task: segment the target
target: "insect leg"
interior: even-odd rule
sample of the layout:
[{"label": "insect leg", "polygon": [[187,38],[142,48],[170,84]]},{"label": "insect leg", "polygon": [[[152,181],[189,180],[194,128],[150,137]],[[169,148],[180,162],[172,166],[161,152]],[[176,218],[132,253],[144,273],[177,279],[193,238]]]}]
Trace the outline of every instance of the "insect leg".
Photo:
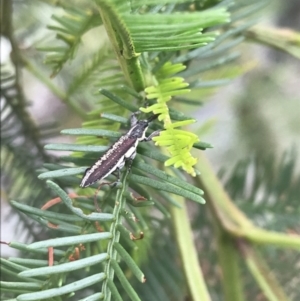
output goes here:
[{"label": "insect leg", "polygon": [[116,181],[112,183],[112,187],[114,187],[119,183],[121,183],[121,177],[120,168],[117,168],[117,176],[116,174],[117,180]]},{"label": "insect leg", "polygon": [[129,158],[128,159],[128,174],[131,170],[131,169],[133,162],[133,158],[131,157]]},{"label": "insect leg", "polygon": [[145,137],[143,141],[148,141],[152,140],[153,137],[158,136],[160,135],[160,131],[162,130],[157,130],[155,131],[147,137]]},{"label": "insect leg", "polygon": [[95,192],[94,197],[94,201],[95,207],[98,212],[101,212],[101,210],[99,206],[98,207],[97,198],[98,194],[102,186],[107,185],[108,185],[113,188],[118,184],[121,183],[120,176],[121,178],[120,169],[121,168],[117,168],[116,170],[117,172],[117,176],[115,173],[111,173],[117,177],[117,180],[113,182],[105,182],[101,183]]},{"label": "insect leg", "polygon": [[104,182],[102,183],[101,183],[95,192],[94,197],[94,203],[95,207],[98,212],[101,212],[101,210],[98,204],[97,199],[98,194],[102,186],[106,185],[110,185],[112,183],[108,182]]},{"label": "insect leg", "polygon": [[118,168],[117,171],[118,171],[117,182],[121,182],[120,178],[121,178],[120,168]]},{"label": "insect leg", "polygon": [[138,121],[137,116],[138,115],[142,112],[138,111],[133,113],[132,114],[130,118],[131,127],[132,127],[137,124]]}]

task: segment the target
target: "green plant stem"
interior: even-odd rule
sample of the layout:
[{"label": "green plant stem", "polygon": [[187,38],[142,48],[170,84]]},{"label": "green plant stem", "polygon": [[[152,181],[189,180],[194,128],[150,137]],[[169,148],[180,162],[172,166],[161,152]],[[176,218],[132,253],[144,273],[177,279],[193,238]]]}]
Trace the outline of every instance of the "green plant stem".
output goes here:
[{"label": "green plant stem", "polygon": [[107,252],[109,256],[109,259],[105,267],[105,271],[106,278],[103,283],[102,288],[102,292],[106,298],[105,297],[105,301],[109,301],[111,297],[111,293],[108,288],[107,280],[110,279],[112,280],[114,276],[114,271],[111,265],[111,260],[117,260],[117,252],[114,247],[114,243],[119,242],[120,237],[120,233],[118,229],[118,225],[121,224],[122,218],[121,213],[125,207],[126,203],[126,199],[124,196],[125,191],[127,187],[127,178],[129,173],[128,168],[123,176],[122,183],[122,187],[117,191],[116,200],[113,213],[115,219],[112,223],[110,229],[110,233],[112,234],[112,238],[109,243],[107,248]]},{"label": "green plant stem", "polygon": [[234,241],[231,237],[227,234],[218,226],[215,228],[219,228],[217,232],[217,251],[220,265],[222,269],[222,283],[224,294],[224,301],[241,301],[245,300],[243,293],[243,283],[241,278],[240,263],[240,257],[235,246]]},{"label": "green plant stem", "polygon": [[244,35],[245,35],[248,40],[260,43],[268,46],[274,48],[280,49],[280,50],[288,53],[296,58],[300,59],[300,32],[294,31],[290,29],[280,28],[275,28],[266,26],[256,25],[245,31]]},{"label": "green plant stem", "polygon": [[[246,256],[245,260],[248,265],[249,270],[256,276],[256,280],[264,292],[269,296],[269,288],[265,288],[268,280],[258,269],[259,263],[252,258],[248,257],[238,247],[241,237],[246,238],[246,242],[272,244],[282,247],[290,247],[299,248],[300,239],[299,236],[290,237],[286,234],[276,233],[260,229],[254,226],[251,222],[235,205],[228,196],[207,160],[201,153],[198,159],[198,167],[201,171],[201,177],[197,177],[195,181],[198,187],[200,187],[204,190],[206,199],[208,200],[207,205],[212,214],[213,222],[217,232],[218,253],[222,270],[222,282],[226,301],[238,301],[243,300],[242,291],[242,283],[239,275],[237,254],[241,254]],[[283,290],[278,288],[280,292]],[[265,264],[267,270],[267,265]]]},{"label": "green plant stem", "polygon": [[45,76],[43,72],[42,72],[28,60],[23,57],[22,60],[27,70],[32,74],[40,81],[46,85],[52,93],[56,96],[69,107],[71,108],[71,110],[83,119],[86,119],[87,117],[86,113],[73,101],[68,97],[66,93],[65,93],[55,85],[54,84],[49,78]]},{"label": "green plant stem", "polygon": [[179,247],[182,261],[191,297],[193,301],[211,301],[205,282],[201,269],[197,254],[197,251],[193,242],[192,230],[191,228],[186,206],[184,200],[178,197],[177,197],[176,201],[183,207],[180,209],[174,206],[171,206],[171,210],[172,218],[177,240]]},{"label": "green plant stem", "polygon": [[236,238],[245,238],[254,243],[275,245],[284,248],[292,248],[298,250],[300,249],[300,235],[294,235],[269,231],[261,229],[253,225],[251,221],[247,218],[241,210],[240,211],[228,196],[207,160],[201,153],[198,158],[198,167],[201,172],[201,177],[196,177],[197,187],[204,187],[205,193],[209,199],[208,205],[215,216],[220,222],[224,230],[232,236]]},{"label": "green plant stem", "polygon": [[97,0],[96,2],[104,25],[117,57],[120,64],[122,70],[126,79],[129,83],[137,92],[142,92],[145,88],[145,84],[144,75],[138,58],[139,54],[135,53],[134,48],[133,42],[129,32],[121,18],[119,14],[109,1],[101,0],[103,1]]},{"label": "green plant stem", "polygon": [[[254,226],[250,220],[238,209],[228,196],[205,157],[201,154],[198,158],[199,168],[201,171],[201,177],[196,178],[197,184],[205,191],[206,199],[208,200],[207,205],[211,212],[214,220],[214,225],[217,230],[217,234],[218,250],[223,277],[222,279],[225,296],[225,301],[243,300],[241,294],[241,286],[236,258],[234,257],[238,249],[244,257],[249,270],[252,274],[265,295],[271,300],[287,300],[286,298],[280,299],[280,296],[285,296],[283,290],[278,283],[275,278],[269,276],[270,270],[268,266],[263,260],[253,256],[252,247],[249,243],[272,244],[281,247],[296,248],[298,251],[300,247],[300,237],[296,235],[293,236],[285,234],[267,231]],[[239,299],[232,299],[234,296],[240,296]],[[243,248],[246,243],[247,249]],[[242,238],[246,240],[242,243]]]},{"label": "green plant stem", "polygon": [[281,248],[287,248],[294,249],[299,251],[300,249],[300,236],[295,234],[278,233],[278,232],[269,231],[257,228],[248,231],[244,230],[242,237],[243,237],[254,243],[261,244],[271,244]]},{"label": "green plant stem", "polygon": [[253,250],[251,246],[246,243],[243,243],[243,253],[245,258],[245,262],[249,270],[256,281],[260,287],[262,291],[269,301],[287,301],[289,300],[277,280],[274,276],[272,272],[265,263],[264,261],[255,250]]},{"label": "green plant stem", "polygon": [[[222,270],[222,285],[224,293],[224,301],[244,301],[243,288],[243,284],[240,275],[241,272],[239,267],[240,265],[240,258],[236,244],[235,237],[232,237],[231,232],[228,231],[228,228],[236,230],[236,227],[233,220],[228,220],[222,216],[221,212],[217,211],[213,205],[213,202],[208,195],[208,200],[207,205],[211,212],[214,220],[213,224],[216,235],[217,249],[219,260],[220,265]],[[224,195],[220,190],[219,195]],[[203,172],[204,166],[200,166],[202,167],[201,171]],[[210,176],[214,176],[214,172],[213,174]]]}]

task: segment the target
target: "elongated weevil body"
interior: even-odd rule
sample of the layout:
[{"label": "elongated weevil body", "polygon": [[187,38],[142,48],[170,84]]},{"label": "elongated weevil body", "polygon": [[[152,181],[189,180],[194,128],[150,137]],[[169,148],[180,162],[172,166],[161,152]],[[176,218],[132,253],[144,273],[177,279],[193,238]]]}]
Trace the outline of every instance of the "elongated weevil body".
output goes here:
[{"label": "elongated weevil body", "polygon": [[[133,113],[131,119],[131,127],[128,132],[123,135],[108,149],[106,153],[101,156],[91,167],[86,170],[80,184],[82,188],[90,186],[92,184],[105,178],[109,175],[115,172],[118,172],[118,182],[120,179],[120,170],[124,166],[126,161],[128,160],[132,162],[136,155],[136,150],[139,142],[145,141],[149,141],[155,136],[159,135],[159,131],[153,132],[150,136],[146,137],[146,132],[148,128],[150,122],[157,118],[159,115],[152,115],[149,119],[145,120],[137,120],[136,115],[138,113]],[[129,167],[131,167],[131,163]]]}]

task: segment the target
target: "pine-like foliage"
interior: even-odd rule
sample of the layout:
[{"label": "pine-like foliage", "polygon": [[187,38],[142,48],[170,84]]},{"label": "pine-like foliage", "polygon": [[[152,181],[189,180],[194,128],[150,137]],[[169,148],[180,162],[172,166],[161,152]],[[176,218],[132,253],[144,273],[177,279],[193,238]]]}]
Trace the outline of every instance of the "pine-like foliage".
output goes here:
[{"label": "pine-like foliage", "polygon": [[[203,159],[201,152],[211,146],[186,127],[196,121],[181,110],[188,105],[199,106],[205,90],[200,88],[210,88],[210,92],[240,73],[235,64],[238,53],[232,49],[243,42],[243,32],[253,24],[252,15],[266,4],[261,2],[227,1],[142,0],[138,1],[97,0],[92,2],[49,1],[26,3],[26,10],[47,8],[54,12],[48,28],[56,36],[47,41],[32,37],[31,46],[22,51],[15,41],[29,35],[25,27],[17,26],[16,33],[12,31],[12,4],[3,5],[9,25],[3,33],[11,41],[14,58],[12,71],[1,73],[1,134],[5,193],[24,230],[28,232],[28,243],[6,242],[10,247],[22,251],[18,257],[1,258],[1,300],[79,300],[83,301],[100,300],[158,300],[222,300],[244,300],[243,287],[246,295],[258,296],[258,287],[268,300],[289,300],[287,296],[293,285],[288,283],[285,274],[276,278],[270,275],[271,260],[265,261],[274,245],[283,249],[273,254],[285,256],[299,247],[299,238],[270,231],[283,231],[288,226],[294,231],[298,210],[295,195],[299,194],[299,186],[291,167],[297,159],[283,160],[277,172],[286,176],[273,179],[271,171],[275,162],[240,162],[224,182],[232,200],[228,198],[219,181]],[[115,175],[109,175],[100,186],[96,183],[84,189],[78,187],[86,169],[105,153],[111,144],[130,128],[129,117],[138,110],[141,120],[157,113],[158,119],[151,122],[147,136],[156,129],[162,132],[150,142],[141,142],[137,148],[137,155],[130,170],[125,166],[122,170],[121,180],[115,188],[107,184],[115,181]],[[44,138],[56,128],[52,125],[37,126],[32,120],[26,108],[27,104],[20,82],[20,72],[22,66],[47,85],[72,113],[82,119],[82,127],[61,130],[62,135],[76,136],[76,143],[52,143],[42,147]],[[59,78],[65,85],[64,91],[47,78],[41,63],[31,52],[38,54],[45,53],[44,63],[52,70],[48,73]],[[91,51],[84,41],[92,30],[94,39],[105,40],[104,44]],[[277,211],[292,208],[294,213],[291,219],[278,221]],[[216,271],[216,244],[223,275],[223,294],[221,292],[219,275]],[[255,168],[250,193],[245,180],[250,168]],[[47,150],[69,152],[54,159],[47,154]],[[188,218],[186,200],[193,201],[189,206],[195,209],[191,222]],[[14,9],[17,14],[24,15],[22,4],[16,1]],[[265,203],[255,201],[263,186]],[[224,77],[216,78],[216,70],[227,67]],[[199,261],[207,265],[208,271],[202,271]],[[199,245],[193,241],[193,234],[200,238]],[[32,31],[37,33],[37,24],[32,22]],[[255,247],[263,243],[260,251]],[[250,214],[248,219],[242,210]],[[299,255],[292,256],[299,261]]]}]

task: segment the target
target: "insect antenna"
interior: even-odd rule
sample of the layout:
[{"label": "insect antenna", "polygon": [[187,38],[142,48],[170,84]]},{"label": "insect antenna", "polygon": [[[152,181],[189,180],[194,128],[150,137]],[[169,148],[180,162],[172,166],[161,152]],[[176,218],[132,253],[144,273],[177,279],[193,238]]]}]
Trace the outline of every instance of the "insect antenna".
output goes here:
[{"label": "insect antenna", "polygon": [[95,207],[98,212],[102,212],[102,211],[98,204],[97,199],[98,194],[102,186],[106,185],[110,185],[112,183],[110,182],[104,182],[102,183],[101,183],[97,189],[94,194],[94,203]]},{"label": "insect antenna", "polygon": [[160,114],[155,114],[153,115],[146,120],[149,122],[149,123],[156,119]]}]

